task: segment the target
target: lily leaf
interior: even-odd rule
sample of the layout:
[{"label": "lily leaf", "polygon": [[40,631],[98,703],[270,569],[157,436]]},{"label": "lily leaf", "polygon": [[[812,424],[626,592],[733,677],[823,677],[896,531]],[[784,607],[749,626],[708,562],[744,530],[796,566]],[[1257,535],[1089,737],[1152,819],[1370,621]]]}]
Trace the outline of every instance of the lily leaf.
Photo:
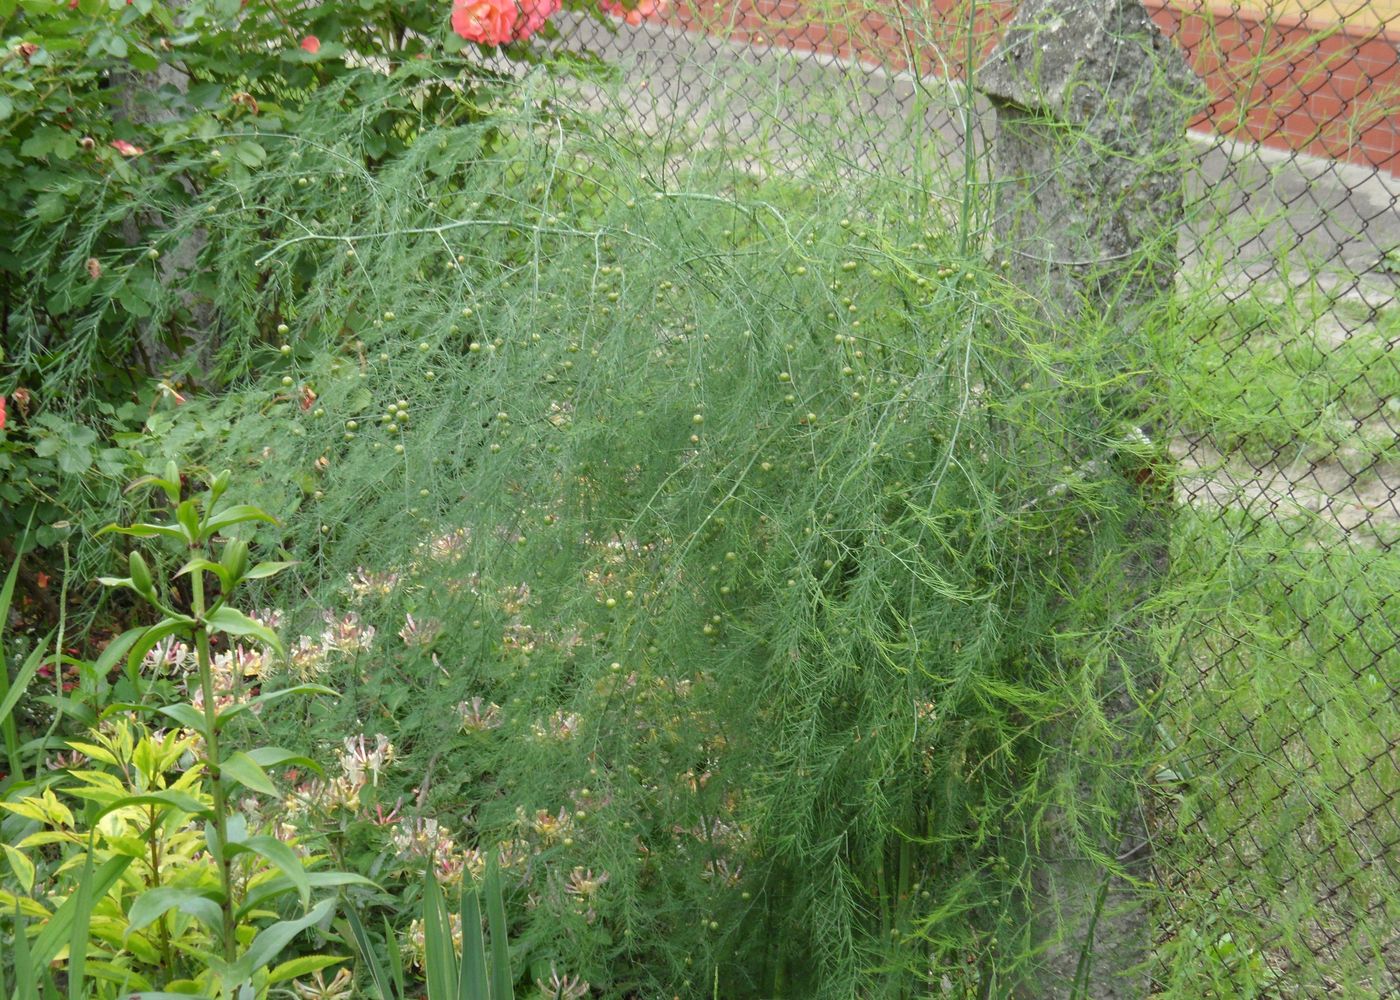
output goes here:
[{"label": "lily leaf", "polygon": [[242,853],[250,852],[261,856],[280,870],[292,883],[297,890],[304,907],[309,903],[311,887],[302,861],[285,842],[264,834],[245,839],[237,843],[227,844],[226,852],[229,857]]},{"label": "lily leaf", "polygon": [[226,528],[236,524],[257,521],[265,522],[274,524],[278,523],[274,517],[257,507],[245,504],[239,504],[227,508],[211,516],[206,523],[206,530],[212,533]]},{"label": "lily leaf", "polygon": [[205,622],[212,630],[235,636],[250,636],[280,652],[284,651],[281,642],[273,631],[240,611],[227,606],[222,606],[208,613],[205,617]]},{"label": "lily leaf", "polygon": [[123,938],[149,925],[171,909],[190,915],[201,921],[213,931],[218,931],[222,924],[222,914],[219,903],[194,889],[175,886],[159,886],[143,893],[131,905]]},{"label": "lily leaf", "polygon": [[246,753],[236,752],[220,763],[220,775],[253,791],[273,797],[277,796],[278,790],[263,768]]}]

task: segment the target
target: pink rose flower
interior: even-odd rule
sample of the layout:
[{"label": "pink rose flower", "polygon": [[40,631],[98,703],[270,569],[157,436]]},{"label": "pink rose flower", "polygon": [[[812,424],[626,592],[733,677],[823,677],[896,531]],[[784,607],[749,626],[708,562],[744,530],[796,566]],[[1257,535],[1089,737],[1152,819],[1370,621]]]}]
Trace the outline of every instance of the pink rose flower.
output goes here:
[{"label": "pink rose flower", "polygon": [[628,25],[637,26],[645,19],[650,18],[664,11],[668,0],[638,0],[632,8],[628,9],[618,0],[599,0],[599,8],[606,13],[623,18]]},{"label": "pink rose flower", "polygon": [[521,20],[517,29],[518,33],[517,37],[523,39],[528,37],[540,29],[552,15],[560,9],[562,0],[522,0],[520,5],[521,11]]},{"label": "pink rose flower", "polygon": [[110,143],[111,147],[115,149],[122,155],[126,157],[133,157],[141,155],[144,151],[142,147],[136,146],[131,143],[117,138]]},{"label": "pink rose flower", "polygon": [[482,44],[496,46],[527,38],[539,30],[554,13],[560,9],[561,0],[455,0],[451,18],[453,31],[465,39]]},{"label": "pink rose flower", "polygon": [[319,52],[321,44],[318,38],[313,35],[308,35],[301,40],[300,47],[305,51],[311,54],[315,54]]}]

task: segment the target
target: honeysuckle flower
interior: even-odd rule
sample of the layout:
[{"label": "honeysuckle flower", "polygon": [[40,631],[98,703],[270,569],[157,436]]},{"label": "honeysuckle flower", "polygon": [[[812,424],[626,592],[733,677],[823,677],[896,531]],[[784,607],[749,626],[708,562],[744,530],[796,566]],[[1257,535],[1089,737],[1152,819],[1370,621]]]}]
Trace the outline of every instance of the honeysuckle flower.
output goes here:
[{"label": "honeysuckle flower", "polygon": [[534,652],[536,644],[533,630],[530,625],[514,622],[507,625],[503,631],[502,638],[502,645],[507,648],[517,649],[526,653]]},{"label": "honeysuckle flower", "polygon": [[459,856],[462,869],[471,876],[474,881],[481,881],[485,876],[487,860],[485,855],[480,851],[474,848],[468,848]]},{"label": "honeysuckle flower", "polygon": [[355,571],[347,576],[353,598],[360,599],[370,596],[380,597],[387,596],[396,588],[400,579],[399,574],[391,571],[376,572],[358,566]]},{"label": "honeysuckle flower", "polygon": [[[408,932],[405,950],[414,966],[421,968],[424,964],[426,951],[425,928],[422,920],[416,919],[411,922]],[[460,913],[454,911],[448,914],[454,950],[460,955],[462,945],[462,934]]]},{"label": "honeysuckle flower", "polygon": [[536,985],[540,991],[541,997],[553,1000],[582,1000],[589,994],[590,984],[577,977],[572,977],[565,975],[561,977],[555,968],[551,965],[551,973],[549,981],[536,980]]},{"label": "honeysuckle flower", "polygon": [[308,983],[298,979],[293,981],[293,989],[302,1000],[350,1000],[354,995],[353,975],[348,968],[341,968],[329,983],[325,981],[321,970],[316,970]]},{"label": "honeysuckle flower", "polygon": [[344,750],[340,755],[339,763],[347,779],[361,787],[367,782],[377,786],[381,771],[395,760],[395,748],[383,733],[376,735],[373,747],[368,746],[364,735],[348,737],[344,740]]},{"label": "honeysuckle flower", "polygon": [[194,652],[187,644],[178,640],[172,640],[152,647],[143,657],[142,670],[157,674],[183,674],[194,668],[195,661]]},{"label": "honeysuckle flower", "polygon": [[566,809],[561,808],[557,814],[551,813],[547,810],[539,810],[529,824],[534,833],[547,845],[563,840],[571,834],[573,829],[573,819]]},{"label": "honeysuckle flower", "polygon": [[273,608],[263,608],[250,611],[250,616],[258,623],[275,632],[280,629],[283,619],[282,610]]},{"label": "honeysuckle flower", "polygon": [[264,654],[259,650],[236,645],[232,649],[219,652],[214,655],[211,662],[211,670],[216,694],[229,694],[236,688],[241,686],[240,681],[249,679],[256,680],[261,678],[265,663]]},{"label": "honeysuckle flower", "polygon": [[513,615],[523,610],[529,602],[531,594],[530,586],[526,583],[522,583],[515,587],[505,589],[502,594],[502,609],[505,613]]},{"label": "honeysuckle flower", "polygon": [[384,812],[382,804],[375,804],[375,814],[372,821],[375,825],[381,827],[393,825],[399,821],[399,813],[402,806],[402,798],[399,798],[395,803],[388,813]]},{"label": "honeysuckle flower", "polygon": [[466,546],[471,540],[470,530],[466,528],[458,528],[442,535],[429,539],[422,547],[430,558],[439,561],[457,561],[464,555]]},{"label": "honeysuckle flower", "polygon": [[535,736],[541,738],[551,737],[562,741],[572,739],[579,731],[581,724],[581,717],[575,713],[569,713],[559,710],[552,715],[546,724],[534,723],[533,730]]},{"label": "honeysuckle flower", "polygon": [[571,872],[565,886],[565,892],[582,900],[591,899],[610,878],[606,872],[595,875],[591,869],[585,869],[581,867],[575,867]]},{"label": "honeysuckle flower", "polygon": [[485,703],[481,697],[474,697],[468,701],[464,701],[458,704],[457,709],[462,721],[462,727],[464,731],[480,732],[499,727],[501,723],[500,706],[494,703]]},{"label": "honeysuckle flower", "polygon": [[417,621],[412,614],[406,614],[405,624],[398,633],[406,645],[424,647],[430,646],[441,630],[442,626],[441,622],[431,620]]},{"label": "honeysuckle flower", "polygon": [[354,612],[350,612],[339,618],[326,611],[324,618],[328,626],[322,637],[323,644],[331,649],[351,654],[366,650],[370,647],[376,631],[373,625],[361,625],[358,615]]},{"label": "honeysuckle flower", "polygon": [[344,750],[340,756],[340,768],[351,782],[364,786],[365,780],[376,786],[379,782],[379,773],[393,763],[395,752],[389,738],[380,732],[374,739],[374,746],[368,745],[362,734],[344,739]]},{"label": "honeysuckle flower", "polygon": [[436,865],[454,853],[455,845],[449,829],[431,817],[409,817],[400,821],[391,833],[391,840],[400,859],[409,862],[433,861]]},{"label": "honeysuckle flower", "polygon": [[301,679],[312,679],[324,672],[327,649],[307,636],[300,636],[289,652],[289,658],[292,669]]}]

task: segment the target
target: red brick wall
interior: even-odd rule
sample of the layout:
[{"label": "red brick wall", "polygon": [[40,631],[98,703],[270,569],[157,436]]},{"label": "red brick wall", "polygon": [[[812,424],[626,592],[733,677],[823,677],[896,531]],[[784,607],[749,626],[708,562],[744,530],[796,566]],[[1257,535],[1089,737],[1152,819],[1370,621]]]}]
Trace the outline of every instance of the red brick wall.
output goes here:
[{"label": "red brick wall", "polygon": [[[1343,26],[1321,15],[1269,17],[1199,0],[1145,0],[1157,24],[1182,47],[1212,94],[1210,106],[1192,125],[1196,129],[1372,166],[1400,176],[1400,17],[1383,24],[1358,22]],[[744,42],[779,46],[867,61],[902,71],[917,61],[920,73],[941,73],[944,64],[932,54],[941,50],[954,75],[961,73],[960,55],[966,51],[964,0],[883,0],[864,9],[857,2],[845,7],[791,0],[680,0],[680,6],[665,15],[667,21]],[[984,55],[1015,6],[1010,0],[982,1],[975,21],[975,50]],[[912,2],[919,2],[918,31],[904,28],[900,15]],[[813,9],[843,11],[839,18],[814,14]]]},{"label": "red brick wall", "polygon": [[1182,46],[1212,93],[1212,104],[1194,125],[1230,136],[1372,166],[1400,176],[1400,18],[1386,26],[1358,24],[1351,27],[1304,17],[1277,17],[1270,23],[1257,15],[1220,9],[1188,14],[1160,0],[1146,0],[1156,22]]}]

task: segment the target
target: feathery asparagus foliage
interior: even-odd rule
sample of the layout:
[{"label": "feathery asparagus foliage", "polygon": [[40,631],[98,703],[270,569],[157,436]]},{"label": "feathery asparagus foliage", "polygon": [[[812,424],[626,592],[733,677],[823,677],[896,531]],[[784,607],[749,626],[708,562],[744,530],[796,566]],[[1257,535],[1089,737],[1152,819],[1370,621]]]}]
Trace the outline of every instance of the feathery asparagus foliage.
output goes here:
[{"label": "feathery asparagus foliage", "polygon": [[302,562],[278,591],[294,629],[354,610],[379,638],[338,676],[343,708],[268,720],[283,741],[338,738],[350,727],[393,732],[425,812],[451,817],[463,845],[504,851],[504,871],[528,906],[516,936],[526,960],[579,975],[609,995],[664,989],[689,995],[902,996],[948,981],[971,988],[1027,975],[1035,960],[1025,894],[1048,825],[1101,856],[1125,785],[1138,777],[1132,733],[1100,707],[1105,697],[1147,698],[1150,672],[1133,634],[1143,594],[1134,568],[1150,522],[1124,422],[1142,417],[1145,395],[1115,333],[1086,323],[1070,338],[1042,328],[996,268],[966,255],[934,200],[900,185],[761,181],[710,161],[667,190],[653,183],[649,160],[582,116],[557,117],[528,86],[486,125],[427,133],[375,176],[344,169],[335,132],[313,144],[287,139],[286,168],[260,174],[258,199],[305,224],[270,246],[250,230],[214,278],[235,290],[241,254],[267,265],[268,281],[229,303],[283,296],[288,346],[249,340],[236,424],[217,406],[190,414],[220,461],[242,461],[260,505],[288,512],[282,546]]}]

